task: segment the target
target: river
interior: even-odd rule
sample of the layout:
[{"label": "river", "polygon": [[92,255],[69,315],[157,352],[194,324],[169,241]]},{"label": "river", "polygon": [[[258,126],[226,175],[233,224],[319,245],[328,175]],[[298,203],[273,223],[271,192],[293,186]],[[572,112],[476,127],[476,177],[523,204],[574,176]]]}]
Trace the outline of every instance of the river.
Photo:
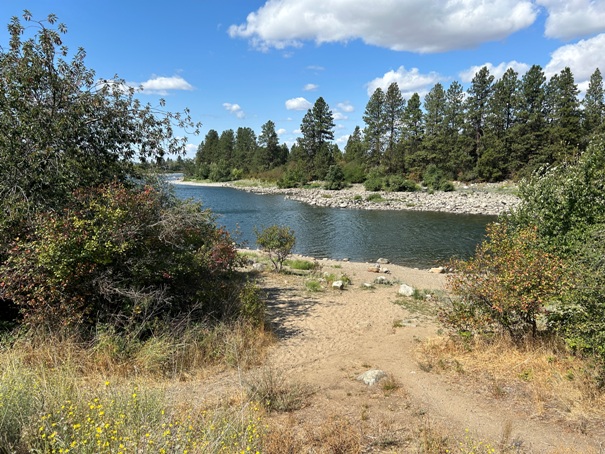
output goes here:
[{"label": "river", "polygon": [[341,209],[316,207],[286,199],[281,195],[259,195],[227,187],[184,185],[174,185],[177,197],[199,200],[217,216],[217,224],[227,228],[241,245],[256,248],[254,228],[260,229],[275,224],[290,226],[297,236],[294,252],[320,259],[326,257],[336,259],[346,258],[356,261],[375,261],[380,257],[388,258],[392,263],[406,266],[424,268],[447,263],[451,257],[466,258],[472,255],[476,246],[484,237],[486,224],[495,220],[494,216],[452,214],[435,212],[364,210]]}]

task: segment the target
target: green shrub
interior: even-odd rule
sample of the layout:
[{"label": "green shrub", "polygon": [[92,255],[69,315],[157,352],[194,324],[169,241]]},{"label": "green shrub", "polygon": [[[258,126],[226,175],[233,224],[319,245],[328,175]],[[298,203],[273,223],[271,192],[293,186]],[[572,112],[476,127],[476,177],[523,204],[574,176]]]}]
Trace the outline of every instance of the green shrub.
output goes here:
[{"label": "green shrub", "polygon": [[530,228],[512,232],[505,224],[491,224],[487,230],[487,239],[479,245],[473,258],[466,261],[458,261],[453,264],[456,271],[449,279],[449,285],[452,291],[459,299],[444,314],[445,322],[459,331],[488,331],[492,329],[503,329],[515,340],[519,340],[529,335],[535,336],[537,332],[537,317],[544,313],[546,305],[559,303],[561,293],[571,284],[565,263],[555,255],[545,251],[541,248],[535,229]]},{"label": "green shrub", "polygon": [[31,234],[16,240],[10,249],[9,256],[0,268],[3,279],[2,296],[14,302],[20,309],[27,325],[57,328],[94,326],[98,323],[116,325],[122,330],[128,326],[141,331],[140,324],[153,324],[153,320],[189,313],[202,301],[206,306],[203,314],[194,312],[197,316],[224,315],[229,306],[216,303],[229,294],[233,285],[224,280],[238,262],[234,244],[227,232],[216,227],[210,212],[201,210],[199,205],[188,202],[181,202],[152,187],[128,188],[118,183],[94,189],[77,191],[72,202],[63,211],[38,213],[33,220]]},{"label": "green shrub", "polygon": [[294,232],[290,227],[274,225],[260,231],[255,228],[256,239],[256,243],[264,251],[268,253],[270,260],[274,266],[274,270],[280,272],[283,268],[283,264],[287,257],[295,246],[296,240]]},{"label": "green shrub", "polygon": [[372,202],[380,202],[384,200],[384,199],[380,193],[370,193],[366,198],[367,201]]},{"label": "green shrub", "polygon": [[295,260],[288,260],[284,263],[292,269],[301,270],[312,270],[316,268],[317,268],[317,264],[308,260],[303,260],[297,259]]},{"label": "green shrub", "polygon": [[329,168],[325,178],[326,180],[324,188],[328,190],[338,190],[342,189],[345,185],[345,180],[344,173],[341,167],[337,165],[331,165]]},{"label": "green shrub", "polygon": [[381,191],[383,188],[383,180],[382,178],[374,177],[376,178],[371,178],[367,179],[364,183],[365,190],[368,191]]},{"label": "green shrub", "polygon": [[418,190],[418,186],[415,182],[406,179],[399,175],[390,175],[387,180],[386,190],[394,192],[413,192]]},{"label": "green shrub", "polygon": [[429,164],[426,168],[422,176],[423,184],[430,190],[453,190],[453,185],[448,185],[448,177],[446,173],[433,164]]}]

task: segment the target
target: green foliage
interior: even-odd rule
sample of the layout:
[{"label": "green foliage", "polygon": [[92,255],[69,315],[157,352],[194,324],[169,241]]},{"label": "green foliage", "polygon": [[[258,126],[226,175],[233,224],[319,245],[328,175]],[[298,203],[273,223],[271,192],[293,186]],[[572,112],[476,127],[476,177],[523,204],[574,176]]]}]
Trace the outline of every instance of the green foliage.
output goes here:
[{"label": "green foliage", "polygon": [[371,193],[366,197],[366,201],[371,202],[380,202],[384,201],[384,199],[380,193]]},{"label": "green foliage", "polygon": [[326,180],[324,188],[330,190],[338,190],[342,189],[345,185],[345,179],[343,169],[338,165],[331,165],[328,170],[326,176]]},{"label": "green foliage", "polygon": [[[224,278],[238,262],[235,248],[228,233],[215,227],[212,216],[195,204],[180,202],[152,187],[131,189],[116,183],[93,190],[80,190],[75,193],[72,202],[61,211],[37,213],[33,220],[30,234],[15,240],[10,247],[7,260],[0,268],[0,273],[3,277],[2,296],[12,301],[20,308],[26,323],[32,326],[45,326],[52,329],[84,327],[106,323],[121,329],[143,332],[159,320],[184,314],[200,317],[210,315],[223,316],[229,307],[217,304],[229,291]],[[199,304],[202,300],[208,304],[200,311]]]},{"label": "green foliage", "polygon": [[492,328],[504,329],[515,341],[530,335],[536,336],[538,317],[544,313],[546,305],[558,303],[561,294],[571,283],[564,261],[552,254],[541,249],[536,230],[532,228],[513,231],[504,224],[491,224],[488,228],[486,240],[478,247],[474,257],[466,261],[457,261],[454,265],[457,272],[449,280],[449,287],[459,299],[443,316],[446,323],[459,330],[475,332]]},{"label": "green foliage", "polygon": [[580,236],[586,227],[605,222],[605,137],[601,136],[593,140],[584,153],[574,162],[552,167],[535,174],[533,178],[520,185],[519,195],[522,200],[521,206],[511,215],[510,220],[514,225],[521,226],[535,225],[538,229],[538,235],[554,247],[562,247],[573,242],[573,238]]},{"label": "green foliage", "polygon": [[406,179],[400,175],[392,175],[387,178],[386,190],[394,192],[414,192],[419,189],[418,185],[414,182],[410,180]]},{"label": "green foliage", "polygon": [[366,191],[381,191],[383,188],[383,179],[379,177],[374,177],[372,178],[368,178],[364,183],[364,187]]},{"label": "green foliage", "polygon": [[430,190],[452,191],[454,189],[452,184],[448,180],[446,173],[433,164],[429,164],[426,168],[425,172],[423,174],[423,184]]},{"label": "green foliage", "polygon": [[135,90],[120,79],[100,80],[85,65],[85,51],[80,49],[68,60],[68,50],[62,43],[66,27],[62,24],[56,24],[57,18],[52,14],[44,21],[35,21],[26,10],[23,22],[14,16],[8,27],[10,38],[9,44],[0,45],[0,169],[0,204],[3,215],[0,221],[0,243],[16,237],[29,216],[39,210],[59,209],[71,196],[74,190],[84,186],[91,187],[117,180],[125,182],[136,172],[133,160],[154,161],[167,154],[184,152],[187,139],[172,136],[173,127],[197,129],[198,125],[192,123],[186,110],[182,115],[162,112],[163,100],[160,106],[143,105],[135,96]]},{"label": "green foliage", "polygon": [[307,260],[302,260],[299,259],[295,260],[288,260],[284,263],[292,269],[301,270],[312,270],[317,268],[317,263]]},{"label": "green foliage", "polygon": [[307,179],[304,173],[301,169],[297,168],[288,168],[281,178],[277,182],[278,188],[290,188],[299,187],[306,183]]},{"label": "green foliage", "polygon": [[260,231],[255,228],[256,239],[256,243],[262,250],[267,252],[275,270],[279,272],[283,269],[283,264],[287,257],[291,252],[295,245],[296,240],[294,232],[291,228],[284,226],[273,225]]}]

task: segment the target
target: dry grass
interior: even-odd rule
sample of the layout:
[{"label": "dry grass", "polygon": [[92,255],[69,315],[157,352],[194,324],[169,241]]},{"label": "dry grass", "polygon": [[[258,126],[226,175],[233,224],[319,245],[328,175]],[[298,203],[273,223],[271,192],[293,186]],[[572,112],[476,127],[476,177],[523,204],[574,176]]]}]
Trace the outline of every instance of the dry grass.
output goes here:
[{"label": "dry grass", "polygon": [[449,338],[438,338],[424,343],[419,347],[418,356],[419,365],[423,370],[441,373],[455,373],[461,377],[472,376],[484,393],[493,399],[512,400],[525,406],[531,414],[563,420],[581,432],[586,432],[605,421],[605,393],[597,385],[595,378],[595,369],[586,361],[568,354],[560,344],[551,340],[539,340],[518,346],[505,339],[455,341]]}]

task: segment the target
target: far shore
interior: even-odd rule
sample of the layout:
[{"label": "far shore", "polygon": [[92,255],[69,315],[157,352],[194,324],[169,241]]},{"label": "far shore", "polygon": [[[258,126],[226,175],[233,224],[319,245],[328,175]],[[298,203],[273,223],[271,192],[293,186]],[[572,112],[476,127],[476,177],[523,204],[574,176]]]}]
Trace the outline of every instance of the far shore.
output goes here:
[{"label": "far shore", "polygon": [[462,214],[491,215],[495,216],[505,213],[520,204],[520,200],[516,195],[516,186],[509,182],[488,184],[488,183],[473,184],[455,183],[456,190],[451,192],[434,191],[398,192],[388,192],[384,191],[376,192],[366,191],[362,184],[356,184],[349,188],[336,191],[317,188],[295,188],[281,189],[273,185],[268,186],[253,180],[245,180],[233,182],[220,182],[186,181],[182,180],[171,180],[172,184],[215,187],[228,187],[258,194],[282,194],[287,198],[311,205],[345,209],[429,211]]}]

